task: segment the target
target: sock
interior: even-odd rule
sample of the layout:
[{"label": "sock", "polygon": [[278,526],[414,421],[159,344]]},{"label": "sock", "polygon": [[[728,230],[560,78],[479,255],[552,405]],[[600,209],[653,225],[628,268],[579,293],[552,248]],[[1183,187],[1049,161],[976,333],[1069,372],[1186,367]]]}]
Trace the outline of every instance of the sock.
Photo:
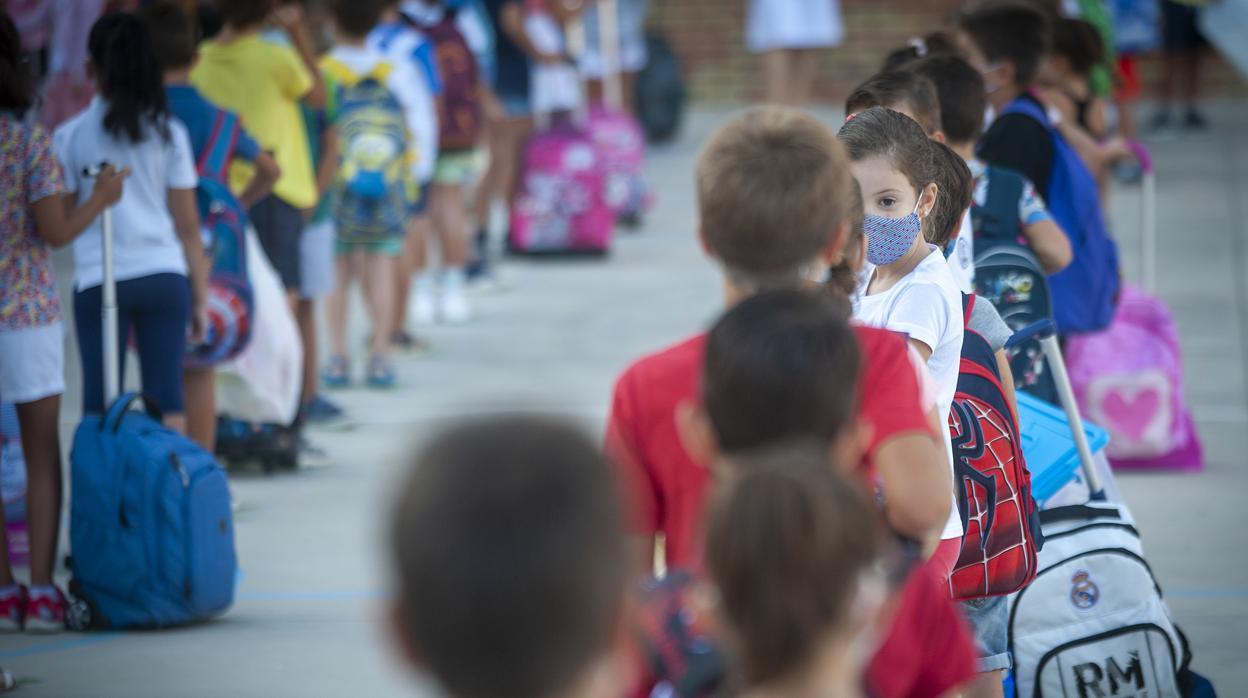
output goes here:
[{"label": "sock", "polygon": [[32,599],[42,597],[52,597],[54,598],[59,596],[59,590],[53,585],[42,585],[40,586],[32,586],[30,590],[30,596]]},{"label": "sock", "polygon": [[21,593],[22,588],[20,584],[14,582],[6,586],[0,588],[0,600],[8,600]]}]

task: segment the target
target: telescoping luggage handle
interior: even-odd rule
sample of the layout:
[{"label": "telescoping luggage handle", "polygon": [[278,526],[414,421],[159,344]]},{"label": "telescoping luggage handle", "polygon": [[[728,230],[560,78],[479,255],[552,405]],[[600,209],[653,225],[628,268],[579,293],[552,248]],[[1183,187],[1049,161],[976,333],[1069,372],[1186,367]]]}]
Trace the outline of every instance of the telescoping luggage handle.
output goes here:
[{"label": "telescoping luggage handle", "polygon": [[[112,208],[104,208],[102,215],[102,256],[103,266],[102,299],[103,374],[104,378],[103,394],[105,405],[113,405],[120,393],[119,353],[118,340],[118,315],[114,269],[113,246],[114,231],[113,227]],[[110,163],[102,162],[97,165],[84,168],[82,174],[85,178],[96,179]]]},{"label": "telescoping luggage handle", "polygon": [[1034,339],[1039,340],[1051,370],[1060,401],[1068,420],[1084,474],[1088,484],[1092,501],[1104,501],[1106,497],[1084,429],[1082,420],[1065,364],[1055,325],[1050,318],[1031,324],[1016,332],[1006,344],[1009,349]]},{"label": "telescoping luggage handle", "polygon": [[1137,159],[1142,170],[1140,223],[1141,229],[1141,273],[1140,284],[1145,292],[1151,294],[1156,293],[1156,172],[1151,155],[1146,146],[1136,141],[1128,141],[1127,145]]}]

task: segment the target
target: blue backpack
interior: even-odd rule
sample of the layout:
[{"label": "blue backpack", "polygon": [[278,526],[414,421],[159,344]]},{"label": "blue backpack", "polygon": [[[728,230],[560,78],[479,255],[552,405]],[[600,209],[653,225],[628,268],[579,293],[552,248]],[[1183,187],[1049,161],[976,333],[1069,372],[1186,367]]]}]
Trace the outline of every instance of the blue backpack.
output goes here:
[{"label": "blue backpack", "polygon": [[1059,332],[1063,334],[1089,332],[1105,329],[1112,320],[1120,284],[1117,247],[1109,236],[1103,219],[1097,184],[1077,154],[1052,125],[1042,107],[1032,100],[1020,98],[1013,101],[1003,112],[1023,114],[1035,120],[1049,130],[1054,148],[1054,160],[1045,199],[1051,213],[1070,240],[1074,254],[1072,263],[1063,270],[1049,277],[1053,300],[1054,316]]},{"label": "blue backpack", "polygon": [[192,367],[210,366],[236,357],[250,343],[255,307],[254,293],[249,280],[246,262],[246,232],[248,225],[247,212],[225,184],[229,165],[242,129],[235,115],[221,109],[218,113],[211,136],[200,157],[197,167],[199,177],[196,198],[205,249],[212,262],[206,305],[208,320],[205,339],[201,344],[189,348],[185,363]]},{"label": "blue backpack", "polygon": [[69,625],[76,629],[162,628],[202,620],[223,613],[233,602],[237,566],[227,476],[212,456],[185,437],[162,426],[159,416],[129,410],[138,394],[124,394],[102,415],[86,415],[75,433],[72,456],[71,542],[73,579],[69,588],[76,599],[69,612]]}]

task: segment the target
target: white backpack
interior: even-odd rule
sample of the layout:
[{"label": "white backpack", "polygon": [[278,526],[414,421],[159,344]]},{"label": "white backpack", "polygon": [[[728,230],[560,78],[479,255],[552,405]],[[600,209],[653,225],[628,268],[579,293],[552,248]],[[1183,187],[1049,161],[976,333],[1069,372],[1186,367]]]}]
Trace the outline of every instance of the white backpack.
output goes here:
[{"label": "white backpack", "polygon": [[1010,599],[1009,637],[1015,664],[1016,696],[1031,698],[1179,698],[1178,674],[1184,670],[1191,658],[1186,639],[1174,624],[1144,554],[1129,512],[1120,504],[1096,502],[1042,511],[1040,515],[1045,542],[1038,558],[1038,573],[1033,582]]}]

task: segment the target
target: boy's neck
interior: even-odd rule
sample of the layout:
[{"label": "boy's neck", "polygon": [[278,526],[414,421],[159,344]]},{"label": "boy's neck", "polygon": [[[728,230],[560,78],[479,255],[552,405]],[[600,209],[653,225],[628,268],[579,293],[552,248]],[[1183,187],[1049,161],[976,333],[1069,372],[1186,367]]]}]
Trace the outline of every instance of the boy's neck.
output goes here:
[{"label": "boy's neck", "polygon": [[989,101],[993,107],[997,114],[1001,114],[1008,105],[1026,92],[1026,88],[1014,85],[1003,87],[988,95]]},{"label": "boy's neck", "polygon": [[213,40],[222,43],[230,43],[245,38],[259,34],[263,29],[263,22],[245,27],[238,27],[227,23]]},{"label": "boy's neck", "polygon": [[796,675],[770,684],[746,690],[743,694],[744,698],[818,698],[828,696],[852,698],[862,695],[861,682],[861,668],[856,665],[852,645],[847,638],[834,636],[826,639],[812,657],[808,668]]},{"label": "boy's neck", "polygon": [[550,698],[616,698],[621,695],[620,686],[627,683],[626,677],[621,669],[621,661],[612,654],[608,654],[597,661],[579,678],[569,690],[558,696],[554,696]]},{"label": "boy's neck", "polygon": [[343,46],[355,48],[365,48],[367,45],[367,37],[355,37],[339,34],[336,38],[336,42],[339,46]]},{"label": "boy's neck", "polygon": [[163,81],[166,86],[182,86],[190,84],[191,67],[177,69],[167,70],[163,72]]},{"label": "boy's neck", "polygon": [[958,143],[948,142],[947,145],[958,155],[965,161],[969,162],[975,158],[975,141],[968,141],[963,143]]}]

